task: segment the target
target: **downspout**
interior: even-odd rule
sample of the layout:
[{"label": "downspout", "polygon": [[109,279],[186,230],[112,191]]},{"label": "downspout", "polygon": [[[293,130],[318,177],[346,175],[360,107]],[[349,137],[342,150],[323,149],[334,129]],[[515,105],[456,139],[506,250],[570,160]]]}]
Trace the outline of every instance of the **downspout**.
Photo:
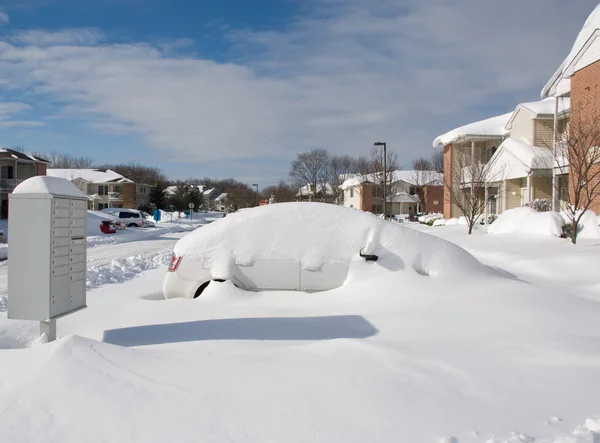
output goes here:
[{"label": "downspout", "polygon": [[557,211],[558,206],[557,201],[558,194],[557,189],[557,185],[556,166],[554,162],[558,162],[557,150],[558,128],[558,97],[555,97],[554,119],[553,130],[553,157],[554,161],[552,167],[552,211]]}]

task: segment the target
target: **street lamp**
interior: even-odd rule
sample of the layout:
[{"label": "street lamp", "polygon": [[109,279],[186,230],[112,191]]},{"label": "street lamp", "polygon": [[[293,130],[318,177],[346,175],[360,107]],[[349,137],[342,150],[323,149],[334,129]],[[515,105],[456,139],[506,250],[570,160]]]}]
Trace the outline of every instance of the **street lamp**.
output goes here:
[{"label": "street lamp", "polygon": [[384,181],[383,192],[383,209],[384,219],[386,219],[386,198],[387,176],[387,171],[386,156],[387,158],[386,149],[386,142],[375,142],[374,145],[376,147],[382,146],[383,148],[383,177]]},{"label": "street lamp", "polygon": [[256,188],[255,195],[255,206],[258,206],[258,184],[252,184],[252,186]]}]

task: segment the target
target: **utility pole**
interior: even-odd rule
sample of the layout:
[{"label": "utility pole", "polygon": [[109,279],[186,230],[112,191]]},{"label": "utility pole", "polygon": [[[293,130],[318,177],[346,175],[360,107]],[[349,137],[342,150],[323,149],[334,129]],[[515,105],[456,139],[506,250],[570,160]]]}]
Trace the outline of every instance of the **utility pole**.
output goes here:
[{"label": "utility pole", "polygon": [[252,184],[252,186],[256,188],[255,191],[255,206],[258,206],[258,184]]}]

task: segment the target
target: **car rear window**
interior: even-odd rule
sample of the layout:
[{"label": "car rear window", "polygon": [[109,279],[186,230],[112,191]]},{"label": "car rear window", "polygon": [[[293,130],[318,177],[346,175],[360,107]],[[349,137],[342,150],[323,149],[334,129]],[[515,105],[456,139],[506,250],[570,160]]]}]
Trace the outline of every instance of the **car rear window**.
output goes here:
[{"label": "car rear window", "polygon": [[119,214],[119,218],[130,218],[130,213],[126,212],[120,212]]}]

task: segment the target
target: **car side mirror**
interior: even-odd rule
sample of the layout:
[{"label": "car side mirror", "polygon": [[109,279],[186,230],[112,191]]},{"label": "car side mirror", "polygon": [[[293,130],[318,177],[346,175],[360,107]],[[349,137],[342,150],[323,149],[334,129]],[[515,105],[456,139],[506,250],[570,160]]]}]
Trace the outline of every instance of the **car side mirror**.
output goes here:
[{"label": "car side mirror", "polygon": [[363,250],[365,248],[361,249],[359,253],[360,257],[365,258],[366,261],[371,261],[375,262],[378,260],[378,256],[374,254],[365,254],[364,255]]}]

